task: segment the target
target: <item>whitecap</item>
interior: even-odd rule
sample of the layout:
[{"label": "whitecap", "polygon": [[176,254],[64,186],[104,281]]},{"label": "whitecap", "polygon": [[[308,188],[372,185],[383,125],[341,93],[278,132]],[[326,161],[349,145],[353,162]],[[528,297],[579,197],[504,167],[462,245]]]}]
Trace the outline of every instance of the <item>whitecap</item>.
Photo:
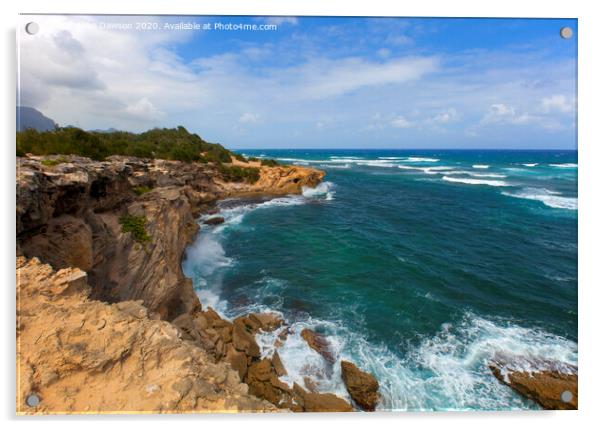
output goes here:
[{"label": "whitecap", "polygon": [[462,170],[458,170],[456,171],[452,171],[444,174],[459,175],[467,175],[472,177],[483,178],[505,178],[508,176],[500,173],[480,173],[469,171]]},{"label": "whitecap", "polygon": [[476,164],[472,165],[473,168],[478,169],[487,169],[491,166],[483,164],[482,164]]},{"label": "whitecap", "polygon": [[469,178],[459,178],[447,176],[444,176],[442,179],[449,182],[460,183],[474,185],[485,185],[497,187],[512,186],[505,181],[497,180],[473,179]]},{"label": "whitecap", "polygon": [[455,169],[453,167],[445,166],[424,167],[414,166],[402,165],[398,165],[397,168],[407,170],[421,171],[426,174],[432,175],[439,174],[447,174]]},{"label": "whitecap", "polygon": [[522,165],[528,167],[534,167],[538,165],[538,163],[524,163],[520,165]]},{"label": "whitecap", "polygon": [[322,164],[318,165],[322,168],[329,169],[347,169],[351,167],[352,166],[348,163],[342,165],[332,164]]},{"label": "whitecap", "polygon": [[559,168],[577,168],[578,166],[578,164],[574,163],[564,163],[560,164],[549,164],[549,166]]},{"label": "whitecap", "polygon": [[357,165],[364,166],[378,167],[387,168],[391,168],[396,167],[396,164],[391,163],[390,161],[384,160],[373,160],[371,161],[367,161],[357,162]]},{"label": "whitecap", "polygon": [[543,188],[525,188],[515,192],[502,192],[503,195],[517,198],[533,200],[539,201],[549,207],[554,208],[572,210],[577,210],[578,206],[578,201],[576,197],[568,197],[562,196],[559,192],[553,191]]},{"label": "whitecap", "polygon": [[435,158],[419,157],[409,157],[405,160],[408,162],[437,162],[440,160]]}]

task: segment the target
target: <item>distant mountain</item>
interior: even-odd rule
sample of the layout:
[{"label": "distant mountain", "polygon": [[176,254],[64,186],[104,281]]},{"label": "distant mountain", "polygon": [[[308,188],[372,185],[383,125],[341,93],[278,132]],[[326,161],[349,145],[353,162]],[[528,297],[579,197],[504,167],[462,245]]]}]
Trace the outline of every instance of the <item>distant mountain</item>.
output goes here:
[{"label": "distant mountain", "polygon": [[26,129],[34,129],[40,131],[46,131],[54,129],[57,125],[53,120],[47,117],[37,110],[33,108],[24,106],[16,106],[17,131],[22,131]]}]

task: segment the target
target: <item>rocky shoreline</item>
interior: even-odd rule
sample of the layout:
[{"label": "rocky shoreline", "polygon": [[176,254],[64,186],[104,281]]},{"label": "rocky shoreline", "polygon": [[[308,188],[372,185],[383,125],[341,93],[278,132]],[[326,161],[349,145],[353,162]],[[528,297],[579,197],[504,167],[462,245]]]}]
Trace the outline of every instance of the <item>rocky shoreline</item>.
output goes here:
[{"label": "rocky shoreline", "polygon": [[[19,414],[54,413],[176,412],[375,411],[380,398],[378,381],[351,362],[341,361],[341,375],[351,401],[317,390],[315,381],[306,377],[302,385],[282,382],[287,370],[277,351],[292,331],[277,313],[250,313],[228,321],[199,301],[190,281],[182,272],[182,258],[187,247],[199,233],[198,219],[201,214],[212,215],[204,222],[214,226],[224,221],[215,206],[220,199],[248,196],[275,196],[301,192],[303,187],[316,187],[324,177],[324,171],[296,166],[259,166],[260,177],[255,183],[227,181],[215,165],[114,156],[100,162],[77,156],[37,156],[17,157],[17,410]],[[493,377],[546,409],[577,409],[577,376],[554,369],[525,373],[512,369],[512,362],[495,359],[489,364]],[[306,328],[300,337],[331,366],[338,363],[327,338]],[[273,332],[277,337],[272,355],[264,356],[254,336],[262,332]],[[27,404],[32,394],[41,401],[35,407]]]},{"label": "rocky shoreline", "polygon": [[[274,411],[280,409],[296,411],[353,411],[352,404],[332,394],[316,392],[312,385],[290,387],[278,379],[287,372],[276,351],[270,358],[262,357],[254,334],[281,329],[278,340],[285,341],[288,330],[281,318],[273,314],[249,314],[231,321],[222,319],[212,308],[204,308],[181,269],[183,253],[199,231],[196,219],[203,213],[210,213],[218,200],[232,197],[300,193],[304,186],[315,187],[324,177],[323,171],[295,166],[260,167],[260,178],[254,183],[227,182],[214,165],[120,157],[97,161],[75,156],[17,157],[17,207],[18,363],[19,374],[17,406],[18,413],[111,412]],[[33,408],[26,403],[33,393],[41,402]],[[355,400],[363,394],[356,388],[351,395]],[[371,376],[355,368],[355,375]],[[170,362],[168,371],[163,362]]]}]

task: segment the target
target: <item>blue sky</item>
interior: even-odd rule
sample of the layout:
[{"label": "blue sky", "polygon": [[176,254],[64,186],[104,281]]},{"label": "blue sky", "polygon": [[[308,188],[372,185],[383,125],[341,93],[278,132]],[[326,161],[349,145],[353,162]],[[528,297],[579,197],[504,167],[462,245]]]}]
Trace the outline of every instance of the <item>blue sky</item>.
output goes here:
[{"label": "blue sky", "polygon": [[[576,20],[526,19],[334,18],[328,17],[121,17],[35,16],[41,31],[33,37],[20,32],[20,104],[35,107],[62,125],[73,124],[87,129],[114,128],[141,131],[149,128],[182,125],[208,140],[237,148],[576,148]],[[237,24],[276,25],[277,30],[176,30],[165,25],[184,22],[213,26],[216,22]],[[574,38],[562,39],[558,33],[566,25],[574,30]],[[136,23],[146,23],[147,30],[135,30]]]}]

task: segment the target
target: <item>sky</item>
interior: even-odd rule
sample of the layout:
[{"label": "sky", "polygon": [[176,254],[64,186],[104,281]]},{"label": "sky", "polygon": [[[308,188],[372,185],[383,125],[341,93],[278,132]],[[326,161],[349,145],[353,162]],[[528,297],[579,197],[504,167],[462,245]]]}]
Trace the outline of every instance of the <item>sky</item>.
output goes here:
[{"label": "sky", "polygon": [[[138,132],[152,128],[183,126],[207,140],[232,148],[421,148],[576,149],[576,93],[577,21],[573,19],[487,19],[287,17],[21,16],[18,34],[18,104],[36,108],[62,126],[71,125],[87,129],[119,129]],[[39,24],[39,32],[31,36],[23,30],[31,20]],[[569,27],[574,31],[571,39],[560,38],[560,28]]]}]

